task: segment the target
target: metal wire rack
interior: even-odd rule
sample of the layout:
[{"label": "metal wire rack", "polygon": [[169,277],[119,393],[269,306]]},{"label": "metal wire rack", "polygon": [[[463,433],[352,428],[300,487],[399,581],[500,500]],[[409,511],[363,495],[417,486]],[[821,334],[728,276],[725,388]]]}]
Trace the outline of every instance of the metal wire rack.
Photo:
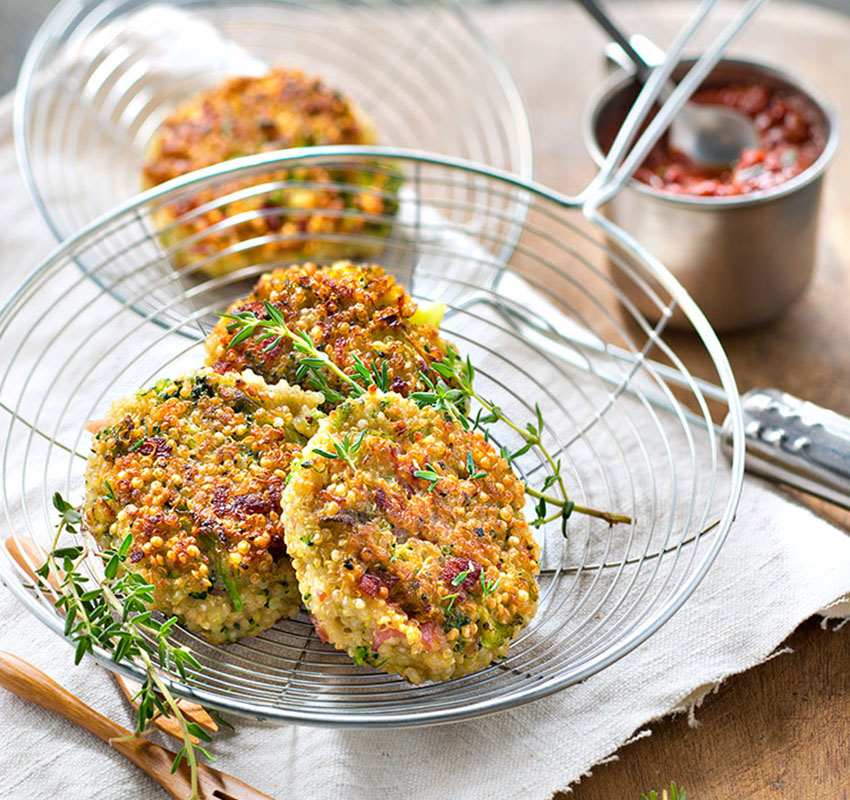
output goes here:
[{"label": "metal wire rack", "polygon": [[[404,177],[399,209],[376,257],[423,301],[451,300],[441,330],[477,366],[479,390],[518,419],[532,419],[538,402],[546,419],[545,442],[563,461],[568,490],[578,503],[629,514],[635,523],[610,527],[598,520],[573,516],[565,540],[557,524],[538,531],[542,547],[541,600],[537,617],[514,641],[507,659],[473,675],[441,684],[413,686],[385,674],[361,667],[318,639],[306,614],[232,645],[214,646],[182,629],[172,634],[194,650],[203,666],[184,681],[168,673],[174,691],[212,706],[257,718],[336,726],[413,725],[468,718],[542,697],[593,674],[632,650],[667,620],[693,591],[714,559],[729,529],[742,484],[743,434],[738,396],[727,360],[707,321],[665,269],[604,219],[578,209],[576,200],[484,167],[420,153],[368,148],[320,148],[246,158],[212,167],[144,193],[80,232],[34,272],[0,314],[0,405],[9,412],[0,467],[0,481],[7,531],[48,547],[54,533],[53,491],[80,499],[88,444],[85,421],[102,416],[110,401],[203,362],[203,337],[220,309],[245,291],[260,273],[285,262],[262,260],[264,239],[243,241],[207,256],[226,259],[235,247],[256,249],[256,265],[216,278],[205,277],[197,260],[175,270],[192,245],[191,237],[168,249],[161,246],[157,211],[208,188],[240,185],[238,192],[269,193],[281,189],[280,168],[294,163],[386,171]],[[36,616],[61,636],[63,618],[1,549],[0,577]],[[731,467],[722,459],[704,383],[691,374],[696,363],[729,414],[733,454]],[[665,335],[665,322],[677,305],[689,320],[703,352],[686,358]],[[515,464],[527,482],[542,481],[546,471],[540,454],[532,449]],[[658,323],[644,317],[631,299],[640,292],[658,308]],[[515,240],[517,204],[528,218],[520,239]],[[508,431],[493,430],[498,444],[515,445]],[[211,203],[224,208],[232,198],[225,191]],[[181,225],[203,209],[195,209],[176,221]],[[106,653],[95,656],[115,670]],[[226,216],[222,230],[239,222]]]},{"label": "metal wire rack", "polygon": [[58,239],[64,239],[139,190],[142,154],[155,129],[179,102],[233,74],[260,74],[273,65],[296,67],[320,76],[351,99],[374,120],[382,144],[446,153],[531,177],[532,161],[530,128],[520,96],[507,69],[455,0],[170,0],[169,4],[139,0],[61,0],[36,35],[25,59],[16,92],[15,131],[19,164],[36,205]]}]

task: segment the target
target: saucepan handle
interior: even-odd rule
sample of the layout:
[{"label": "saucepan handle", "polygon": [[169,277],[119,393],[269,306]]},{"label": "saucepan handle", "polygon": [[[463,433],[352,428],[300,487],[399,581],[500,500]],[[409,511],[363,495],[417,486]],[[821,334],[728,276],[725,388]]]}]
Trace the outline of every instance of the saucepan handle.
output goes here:
[{"label": "saucepan handle", "polygon": [[[746,449],[746,471],[775,480],[850,509],[850,419],[776,389],[752,389],[742,396]],[[727,420],[723,427],[723,449],[731,454],[731,430]]]}]

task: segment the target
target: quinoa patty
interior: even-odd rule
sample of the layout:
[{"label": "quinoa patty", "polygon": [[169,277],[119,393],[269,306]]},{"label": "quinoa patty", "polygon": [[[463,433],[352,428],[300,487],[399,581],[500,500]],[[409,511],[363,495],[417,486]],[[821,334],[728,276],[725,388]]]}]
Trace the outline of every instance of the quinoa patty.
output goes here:
[{"label": "quinoa patty", "polygon": [[[404,396],[427,389],[420,372],[435,382],[440,378],[432,369],[433,362],[443,360],[449,347],[429,320],[439,323],[439,312],[421,310],[401,285],[380,266],[353,264],[347,260],[328,266],[307,263],[277,270],[263,276],[250,296],[233,304],[227,311],[231,314],[247,311],[260,319],[269,319],[264,303],[268,302],[279,309],[291,331],[305,333],[337,366],[350,373],[357,357],[368,367],[387,368],[388,388]],[[218,371],[251,369],[271,383],[282,379],[295,384],[300,357],[286,337],[268,351],[268,342],[250,338],[228,349],[233,333],[227,329],[231,320],[222,319],[207,340],[208,363]],[[341,381],[329,371],[326,376],[332,389],[342,390]]]},{"label": "quinoa patty", "polygon": [[[539,549],[524,518],[525,489],[506,463],[478,433],[464,431],[431,408],[419,409],[411,400],[372,389],[368,394],[340,405],[325,419],[305,449],[301,465],[294,467],[283,500],[286,542],[305,602],[320,636],[349,653],[356,662],[400,674],[409,681],[444,680],[474,672],[507,653],[510,641],[535,613],[538,596]],[[347,450],[347,457],[328,458],[339,446]]]},{"label": "quinoa patty", "polygon": [[278,618],[296,615],[301,604],[294,572],[285,550],[279,499],[291,464],[323,415],[317,408],[323,396],[284,384],[270,388],[253,373],[219,375],[207,368],[174,380],[165,379],[137,395],[114,403],[94,436],[86,476],[85,525],[102,547],[117,548],[129,532],[133,535],[125,565],[154,585],[154,609],[176,617],[214,642],[226,642],[270,628]]},{"label": "quinoa patty", "polygon": [[[155,218],[166,247],[178,246],[173,257],[177,266],[200,262],[199,267],[210,275],[220,275],[247,265],[276,258],[316,258],[363,257],[377,252],[381,244],[322,240],[322,234],[384,237],[390,227],[385,220],[367,219],[364,215],[393,215],[397,209],[396,193],[400,182],[396,174],[381,170],[301,166],[200,192],[158,211]],[[298,70],[277,68],[260,77],[235,77],[188,100],[168,116],[151,139],[142,169],[142,186],[149,188],[189,172],[234,158],[286,148],[349,144],[375,144],[376,136],[371,122],[340,93]],[[184,221],[179,218],[209,202],[237,190],[274,181],[286,182],[286,186],[220,205]],[[247,240],[266,236],[279,238],[239,251],[220,255],[224,250]],[[246,220],[215,231],[210,227],[235,214],[246,214]],[[332,183],[351,184],[350,188],[334,187]]]}]

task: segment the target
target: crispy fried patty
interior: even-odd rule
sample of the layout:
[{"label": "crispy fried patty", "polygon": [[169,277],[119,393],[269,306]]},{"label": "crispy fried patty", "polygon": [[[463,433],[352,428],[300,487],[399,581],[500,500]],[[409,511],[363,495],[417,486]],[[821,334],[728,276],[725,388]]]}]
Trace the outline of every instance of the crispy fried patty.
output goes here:
[{"label": "crispy fried patty", "polygon": [[[292,331],[305,333],[338,366],[350,373],[357,357],[368,367],[386,365],[388,389],[404,396],[427,388],[420,373],[436,383],[439,377],[432,369],[432,364],[443,359],[448,348],[435,327],[424,321],[427,316],[394,278],[377,265],[359,265],[344,261],[326,267],[308,263],[274,271],[262,277],[249,297],[233,304],[228,311],[232,314],[247,311],[260,319],[269,319],[264,303],[268,302],[278,308]],[[250,338],[229,349],[233,333],[228,319],[222,319],[207,340],[208,363],[218,371],[251,369],[271,383],[282,379],[295,384],[300,355],[293,349],[291,341],[285,338],[269,350],[269,342]],[[344,388],[336,376],[328,371],[326,376],[331,387],[338,391]]]},{"label": "crispy fried patty", "polygon": [[302,463],[293,468],[283,500],[286,542],[305,602],[320,636],[351,655],[357,662],[402,675],[407,681],[444,680],[474,672],[507,653],[510,640],[534,616],[538,597],[539,549],[524,518],[524,488],[506,463],[478,433],[464,431],[431,408],[419,409],[410,399],[372,389],[368,394],[340,405],[325,419],[305,449]]},{"label": "crispy fried patty", "polygon": [[[156,221],[166,246],[175,248],[171,258],[178,267],[193,264],[210,275],[219,275],[247,265],[282,257],[331,259],[343,257],[365,257],[378,251],[380,240],[390,228],[387,221],[397,210],[398,174],[388,170],[303,166],[269,173],[244,182],[233,183],[185,197],[156,213]],[[297,70],[278,68],[261,77],[235,77],[186,101],[167,117],[151,140],[142,169],[142,183],[146,189],[194,170],[238,157],[293,147],[350,144],[375,144],[376,137],[372,124],[343,95]],[[266,190],[220,203],[215,200],[234,191],[268,183]],[[256,245],[238,250],[232,248],[251,239]],[[196,214],[192,212],[208,202],[214,207]],[[242,214],[241,222],[227,219]]]},{"label": "crispy fried patty", "polygon": [[214,642],[226,642],[267,629],[278,619],[296,614],[301,604],[294,573],[285,549],[280,502],[289,467],[323,415],[317,408],[323,396],[284,384],[270,387],[250,372],[220,375],[206,369],[175,380],[164,380],[137,395],[114,403],[94,438],[86,474],[85,525],[103,548],[117,548],[129,532],[133,537],[124,566],[139,573],[154,586],[154,608],[176,617]]}]

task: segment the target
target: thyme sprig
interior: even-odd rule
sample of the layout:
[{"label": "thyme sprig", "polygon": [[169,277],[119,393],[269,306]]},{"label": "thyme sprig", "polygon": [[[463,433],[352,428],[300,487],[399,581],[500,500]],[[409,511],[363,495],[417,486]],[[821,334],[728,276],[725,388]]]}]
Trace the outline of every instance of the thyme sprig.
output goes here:
[{"label": "thyme sprig", "polygon": [[487,581],[482,570],[481,579],[483,594],[482,596],[484,600],[497,589],[500,584],[502,577],[501,573],[494,581]]},{"label": "thyme sprig", "polygon": [[363,386],[367,388],[371,385],[375,385],[379,389],[385,392],[389,390],[389,383],[387,365],[387,361],[381,361],[380,369],[374,362],[369,369],[355,353],[354,358],[355,363],[354,372],[354,377],[362,382]]},{"label": "thyme sprig", "polygon": [[330,453],[321,449],[314,448],[312,452],[321,456],[329,460],[340,459],[344,461],[355,471],[356,467],[354,460],[366,435],[365,429],[356,440],[352,440],[347,432],[341,441],[333,438],[334,453]]},{"label": "thyme sprig", "polygon": [[[566,537],[567,521],[574,512],[601,519],[610,524],[632,523],[631,517],[577,504],[569,498],[562,472],[561,461],[554,458],[544,442],[545,423],[539,404],[535,404],[535,420],[522,426],[511,419],[498,405],[479,394],[474,385],[475,369],[468,355],[464,360],[451,346],[441,360],[430,363],[436,379],[420,370],[419,376],[426,390],[411,393],[409,397],[421,407],[432,406],[466,430],[480,430],[489,441],[489,425],[501,422],[523,439],[522,445],[513,452],[503,447],[500,453],[509,463],[536,447],[551,470],[540,489],[525,484],[526,493],[537,500],[535,507],[536,517],[531,523],[535,528],[560,519],[562,534]],[[269,320],[262,320],[248,311],[220,315],[230,321],[226,329],[234,333],[229,348],[254,336],[259,341],[270,340],[266,350],[273,349],[285,336],[292,340],[295,350],[302,355],[295,375],[298,380],[305,379],[311,387],[323,392],[328,402],[336,403],[345,398],[330,386],[322,369],[330,370],[347,386],[350,396],[359,397],[372,383],[382,390],[387,391],[387,374],[385,362],[378,369],[374,363],[369,369],[355,356],[355,371],[351,376],[338,366],[302,332],[294,332],[288,327],[280,310],[268,301],[263,301]],[[441,476],[427,463],[425,469],[415,471],[414,475],[430,482],[428,492],[434,489]],[[474,473],[474,464],[467,463],[470,478],[483,477],[483,473]],[[469,417],[468,411],[474,402],[478,407],[475,417]],[[561,497],[548,492],[556,487]]]},{"label": "thyme sprig", "polygon": [[227,346],[228,350],[252,337],[258,342],[268,341],[263,352],[271,352],[286,338],[293,343],[293,348],[300,356],[296,370],[296,380],[305,382],[312,388],[323,393],[327,402],[335,404],[343,400],[344,396],[331,386],[323,369],[331,372],[347,386],[350,396],[358,397],[366,391],[359,381],[366,381],[366,387],[374,381],[378,385],[387,386],[386,366],[379,372],[373,373],[357,358],[354,375],[350,375],[336,365],[324,351],[317,347],[307,333],[293,330],[288,326],[282,312],[266,299],[263,306],[269,319],[263,320],[250,311],[241,311],[233,314],[220,312],[219,316],[230,321],[225,329],[234,334]]},{"label": "thyme sprig", "polygon": [[442,598],[443,601],[448,600],[449,602],[447,606],[445,612],[447,616],[452,612],[455,602],[460,595],[460,593],[453,593],[447,595]]},{"label": "thyme sprig", "polygon": [[176,616],[162,622],[153,616],[151,610],[154,588],[136,572],[120,570],[132,542],[132,535],[128,534],[117,548],[94,553],[104,562],[103,577],[96,585],[79,569],[90,551],[81,543],[60,547],[58,542],[64,533],[79,536],[81,514],[57,492],[52,499],[59,516],[56,533],[45,563],[36,570],[42,590],[59,594],[54,604],[65,616],[65,635],[76,643],[75,664],[97,647],[110,653],[115,664],[137,661],[145,669],[145,677],[137,696],[139,702],[136,721],[136,735],[146,735],[149,731],[148,723],[158,714],[173,717],[179,724],[184,743],[171,765],[174,773],[185,759],[190,771],[191,800],[198,800],[198,765],[200,755],[210,761],[216,760],[203,745],[194,743],[193,738],[210,743],[211,735],[199,725],[186,717],[160,675],[155,660],[164,669],[174,668],[183,679],[187,680],[187,667],[201,669],[200,665],[188,648],[172,645],[167,636],[177,621]]},{"label": "thyme sprig", "polygon": [[[538,501],[535,508],[536,518],[530,523],[536,527],[560,519],[562,532],[565,537],[567,521],[573,512],[605,520],[608,524],[631,523],[630,517],[579,505],[569,499],[562,473],[562,464],[552,456],[544,441],[545,422],[539,404],[535,404],[535,420],[522,426],[511,420],[499,406],[480,395],[474,387],[475,370],[470,358],[464,359],[450,347],[443,359],[430,365],[440,377],[436,383],[429,381],[423,373],[419,374],[429,387],[429,391],[413,393],[410,397],[420,406],[431,405],[457,421],[466,429],[478,429],[484,432],[485,438],[489,438],[488,425],[501,422],[520,436],[525,441],[518,449],[512,452],[503,447],[500,453],[509,463],[536,447],[549,466],[550,471],[540,490],[525,484],[526,493]],[[479,408],[474,418],[468,417],[464,409],[470,407],[470,401],[475,401]],[[547,493],[554,485],[559,489],[560,497]],[[550,506],[556,509],[550,514]]]}]

